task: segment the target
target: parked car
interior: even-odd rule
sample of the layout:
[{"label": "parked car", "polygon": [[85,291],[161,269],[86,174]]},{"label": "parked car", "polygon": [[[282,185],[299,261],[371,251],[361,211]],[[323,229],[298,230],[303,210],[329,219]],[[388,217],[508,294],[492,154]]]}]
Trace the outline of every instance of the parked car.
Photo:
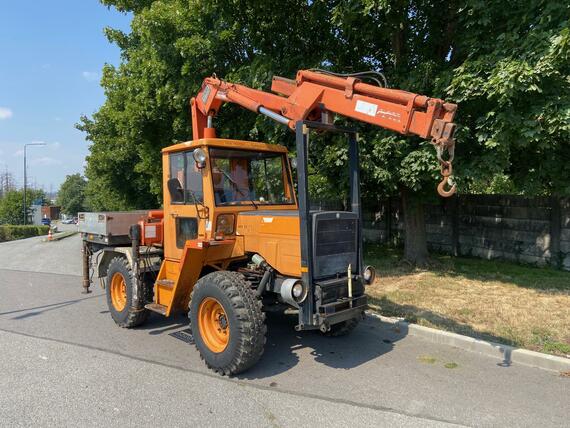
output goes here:
[{"label": "parked car", "polygon": [[76,221],[72,218],[67,218],[61,221],[62,224],[74,224],[75,222]]},{"label": "parked car", "polygon": [[50,226],[51,224],[51,220],[48,218],[42,218],[41,223],[43,224],[41,225]]}]

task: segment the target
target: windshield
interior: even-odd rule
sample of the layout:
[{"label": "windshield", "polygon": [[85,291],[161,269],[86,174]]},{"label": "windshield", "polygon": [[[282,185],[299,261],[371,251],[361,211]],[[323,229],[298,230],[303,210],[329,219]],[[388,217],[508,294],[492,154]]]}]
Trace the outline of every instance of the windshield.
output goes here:
[{"label": "windshield", "polygon": [[293,204],[291,180],[284,162],[286,158],[280,153],[269,153],[240,150],[216,149],[210,149],[210,154],[215,201],[217,206],[230,205],[262,205]]}]

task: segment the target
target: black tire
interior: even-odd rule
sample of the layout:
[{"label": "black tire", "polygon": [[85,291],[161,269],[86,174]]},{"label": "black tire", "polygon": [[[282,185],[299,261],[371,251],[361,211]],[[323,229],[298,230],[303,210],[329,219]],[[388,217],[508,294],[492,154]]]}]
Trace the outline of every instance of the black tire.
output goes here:
[{"label": "black tire", "polygon": [[336,337],[345,336],[349,334],[358,326],[360,319],[358,318],[354,318],[332,325],[330,330],[322,334],[327,337]]},{"label": "black tire", "polygon": [[[234,375],[242,372],[250,368],[259,360],[263,353],[266,340],[265,314],[262,310],[262,303],[251,288],[251,284],[239,273],[226,271],[217,271],[204,276],[196,284],[192,292],[189,310],[190,326],[192,330],[195,343],[201,357],[209,368],[223,375]],[[220,352],[213,352],[205,343],[200,330],[198,319],[198,314],[201,303],[207,298],[213,298],[221,305],[227,317],[229,332],[228,342],[224,350]]]},{"label": "black tire", "polygon": [[[113,258],[109,264],[107,272],[106,293],[107,303],[111,316],[117,325],[124,328],[130,328],[138,326],[144,323],[147,319],[149,315],[149,311],[143,307],[139,309],[133,307],[133,278],[131,269],[126,259],[119,256]],[[126,303],[124,307],[120,312],[113,304],[111,294],[111,280],[115,274],[120,274],[125,282],[126,288]],[[141,287],[145,286],[141,282]]]}]

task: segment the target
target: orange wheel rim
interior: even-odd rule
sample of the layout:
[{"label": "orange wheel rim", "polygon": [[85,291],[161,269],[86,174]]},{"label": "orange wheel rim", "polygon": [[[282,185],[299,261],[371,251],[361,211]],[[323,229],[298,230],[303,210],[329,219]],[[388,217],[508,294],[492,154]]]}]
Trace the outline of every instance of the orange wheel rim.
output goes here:
[{"label": "orange wheel rim", "polygon": [[123,311],[126,305],[127,301],[126,284],[123,275],[118,272],[113,275],[111,280],[110,291],[111,299],[113,307],[119,312]]},{"label": "orange wheel rim", "polygon": [[201,337],[206,345],[212,352],[217,353],[223,352],[226,348],[229,342],[230,333],[229,328],[229,321],[222,305],[215,298],[209,297],[201,301],[198,312],[198,322]]}]

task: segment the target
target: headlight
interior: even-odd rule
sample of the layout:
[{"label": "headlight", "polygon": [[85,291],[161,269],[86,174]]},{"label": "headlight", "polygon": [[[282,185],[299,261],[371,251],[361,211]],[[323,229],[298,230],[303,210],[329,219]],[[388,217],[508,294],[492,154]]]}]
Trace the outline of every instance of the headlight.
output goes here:
[{"label": "headlight", "polygon": [[287,278],[281,283],[280,293],[282,300],[286,303],[296,307],[306,299],[308,294],[308,289],[303,283],[303,282],[296,278]]},{"label": "headlight", "polygon": [[371,284],[374,282],[376,274],[375,268],[372,266],[368,266],[364,269],[363,276],[364,282],[367,284]]},{"label": "headlight", "polygon": [[231,235],[234,233],[234,228],[235,218],[234,214],[222,214],[217,217],[216,226],[216,234]]},{"label": "headlight", "polygon": [[293,286],[292,291],[292,293],[293,297],[297,300],[302,297],[304,290],[304,288],[302,284],[301,283],[297,283]]},{"label": "headlight", "polygon": [[199,148],[198,148],[194,150],[193,155],[195,161],[199,168],[203,168],[205,166],[206,158],[206,153],[203,149]]},{"label": "headlight", "polygon": [[306,299],[307,295],[307,289],[301,281],[297,281],[293,286],[291,290],[291,294],[293,298],[297,303],[301,303]]}]

